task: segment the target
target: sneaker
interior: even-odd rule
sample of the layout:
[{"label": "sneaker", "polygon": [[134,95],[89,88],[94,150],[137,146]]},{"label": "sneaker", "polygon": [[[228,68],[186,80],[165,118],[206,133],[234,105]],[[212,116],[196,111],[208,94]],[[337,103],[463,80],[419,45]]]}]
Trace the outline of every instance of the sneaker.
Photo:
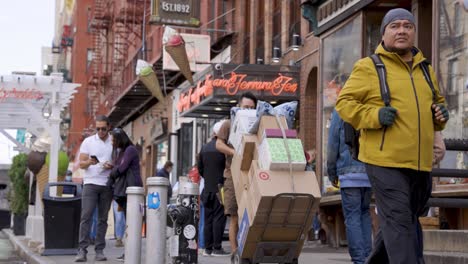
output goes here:
[{"label": "sneaker", "polygon": [[125,261],[125,254],[123,254],[115,259],[118,261],[123,262]]},{"label": "sneaker", "polygon": [[107,259],[105,255],[104,255],[102,251],[98,251],[97,253],[96,251],[95,261],[106,261]]},{"label": "sneaker", "polygon": [[77,262],[85,262],[87,261],[86,252],[85,252],[81,250],[77,253],[77,254],[74,261]]},{"label": "sneaker", "polygon": [[203,251],[203,256],[212,256],[212,250],[206,249]]},{"label": "sneaker", "polygon": [[122,239],[117,239],[115,243],[115,247],[123,247],[124,245]]},{"label": "sneaker", "polygon": [[212,256],[228,256],[232,254],[228,252],[227,252],[222,248],[218,249],[214,249],[212,253]]}]

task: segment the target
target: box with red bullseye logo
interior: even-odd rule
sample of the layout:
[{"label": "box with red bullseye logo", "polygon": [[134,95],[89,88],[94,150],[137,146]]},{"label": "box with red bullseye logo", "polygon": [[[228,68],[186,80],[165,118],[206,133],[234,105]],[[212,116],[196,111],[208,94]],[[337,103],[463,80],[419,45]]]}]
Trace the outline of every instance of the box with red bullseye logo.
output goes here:
[{"label": "box with red bullseye logo", "polygon": [[313,172],[305,171],[293,171],[291,175],[289,172],[264,170],[260,169],[256,160],[253,160],[249,174],[250,184],[247,190],[238,201],[238,210],[240,225],[244,227],[243,233],[239,231],[239,235],[238,239],[240,251],[243,258],[250,258],[254,254],[257,241],[282,241],[287,242],[294,241],[300,236],[300,246],[296,256],[298,256],[308,228],[303,227],[310,226],[314,212],[318,207],[320,199],[320,188]]}]

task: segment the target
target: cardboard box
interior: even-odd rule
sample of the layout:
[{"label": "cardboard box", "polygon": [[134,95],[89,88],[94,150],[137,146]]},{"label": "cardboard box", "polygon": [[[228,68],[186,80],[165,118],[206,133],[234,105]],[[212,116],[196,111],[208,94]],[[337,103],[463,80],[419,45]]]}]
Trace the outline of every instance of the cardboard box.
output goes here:
[{"label": "cardboard box", "polygon": [[321,196],[317,179],[314,172],[310,171],[293,171],[291,176],[289,172],[283,171],[272,171],[260,169],[257,162],[253,161],[252,164],[249,177],[250,181],[249,192],[249,197],[253,213],[262,212],[267,212],[271,205],[272,198],[277,195],[283,193],[292,193],[312,195],[315,199],[314,203],[314,207],[317,207]]},{"label": "cardboard box", "polygon": [[[313,216],[313,212],[317,210],[320,200],[320,191],[317,180],[313,172],[295,172],[291,175],[284,172],[262,170],[258,168],[257,162],[253,160],[250,172],[250,178],[251,182],[247,193],[243,193],[239,203],[239,216],[240,226],[238,236],[239,250],[242,258],[252,258],[257,248],[258,242],[277,241],[282,242],[294,241],[299,237],[299,243],[295,256],[299,256],[308,228],[311,224]],[[295,193],[300,196],[292,196],[287,194],[290,193]],[[275,199],[274,198],[277,194],[283,194]]]},{"label": "cardboard box", "polygon": [[285,129],[288,129],[288,126],[286,120],[284,116],[279,116],[279,119],[280,123],[279,125],[278,122],[275,116],[262,116],[260,120],[259,127],[257,134],[258,137],[258,141],[261,142],[264,137],[264,133],[265,129],[280,129],[280,125]]},{"label": "cardboard box", "polygon": [[242,156],[241,169],[242,170],[246,170],[246,171],[250,170],[250,166],[254,156],[254,153],[257,152],[258,146],[258,144],[257,135],[245,134],[243,136],[242,134],[241,145],[238,153]]},{"label": "cardboard box", "polygon": [[241,166],[242,158],[241,156],[236,154],[233,157],[231,165],[231,171],[235,194],[236,196],[236,200],[239,204],[243,193],[247,192],[249,185],[250,187],[249,171],[247,170],[240,170]]},{"label": "cardboard box", "polygon": [[250,126],[254,124],[257,119],[256,110],[239,110],[236,114],[235,120],[231,123],[230,135],[228,141],[232,145],[236,151],[238,151],[241,143],[242,135],[248,133]]},{"label": "cardboard box", "polygon": [[293,171],[305,171],[306,161],[304,151],[301,140],[299,139],[286,139],[289,148],[289,152],[291,157],[291,162],[289,162],[288,157],[287,150],[285,144],[285,140],[282,138],[264,138],[260,145],[258,149],[259,155],[259,160],[260,168],[268,170],[285,170],[289,171],[291,163]]}]

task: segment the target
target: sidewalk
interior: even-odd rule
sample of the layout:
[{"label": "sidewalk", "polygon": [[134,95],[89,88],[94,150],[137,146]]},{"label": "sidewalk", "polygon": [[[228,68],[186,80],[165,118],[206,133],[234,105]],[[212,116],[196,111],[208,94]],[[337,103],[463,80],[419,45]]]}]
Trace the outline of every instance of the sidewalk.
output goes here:
[{"label": "sidewalk", "polygon": [[[323,264],[350,264],[351,262],[346,248],[335,249],[315,242],[307,242],[304,247],[301,255],[299,259],[299,263],[308,264],[312,263]],[[15,249],[22,258],[29,264],[70,264],[74,263],[74,255],[66,256],[41,256],[38,252],[33,252],[27,245],[27,239],[23,236],[14,236],[11,229],[3,229],[3,231],[9,238]],[[107,244],[104,252],[108,259],[108,261],[95,263],[105,263],[110,264],[123,263],[116,260],[124,251],[123,247],[115,248],[115,240],[107,239]],[[230,264],[230,257],[205,257],[199,254],[198,263],[205,264]],[[88,263],[94,263],[94,250],[92,245],[88,249]],[[142,258],[141,263],[145,263],[146,239],[142,239]],[[226,240],[223,245],[229,252],[229,244]]]}]

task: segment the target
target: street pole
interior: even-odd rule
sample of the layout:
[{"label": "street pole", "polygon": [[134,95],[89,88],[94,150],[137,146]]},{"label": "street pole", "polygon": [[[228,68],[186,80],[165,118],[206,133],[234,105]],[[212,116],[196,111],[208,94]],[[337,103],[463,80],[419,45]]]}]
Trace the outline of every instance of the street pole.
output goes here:
[{"label": "street pole", "polygon": [[127,230],[126,231],[127,235],[125,243],[125,263],[130,264],[137,263],[141,263],[141,247],[142,239],[141,235],[142,225],[142,221],[144,210],[144,191],[143,187],[128,187],[126,190],[127,198],[126,221]]},{"label": "street pole", "polygon": [[147,182],[148,191],[147,198],[147,208],[146,213],[147,225],[147,231],[146,260],[146,264],[158,264],[165,263],[166,255],[166,236],[167,214],[167,199],[169,180],[163,177],[148,177]]}]

